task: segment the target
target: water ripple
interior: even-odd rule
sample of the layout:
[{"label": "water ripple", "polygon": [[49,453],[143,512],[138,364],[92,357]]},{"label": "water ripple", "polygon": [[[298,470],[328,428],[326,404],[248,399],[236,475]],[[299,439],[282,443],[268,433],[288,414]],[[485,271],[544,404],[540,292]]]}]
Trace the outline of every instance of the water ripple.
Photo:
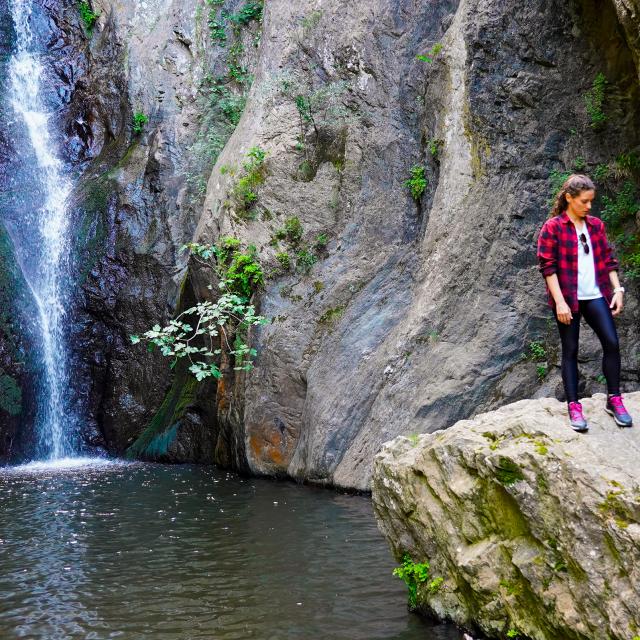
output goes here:
[{"label": "water ripple", "polygon": [[289,484],[243,478],[210,468],[131,464],[89,459],[79,464],[29,465],[0,470],[0,638],[63,639],[152,638],[162,640],[243,640],[247,638],[282,640],[459,640],[460,634],[449,626],[431,626],[407,612],[405,586],[390,575],[394,564],[374,522],[369,499]]}]

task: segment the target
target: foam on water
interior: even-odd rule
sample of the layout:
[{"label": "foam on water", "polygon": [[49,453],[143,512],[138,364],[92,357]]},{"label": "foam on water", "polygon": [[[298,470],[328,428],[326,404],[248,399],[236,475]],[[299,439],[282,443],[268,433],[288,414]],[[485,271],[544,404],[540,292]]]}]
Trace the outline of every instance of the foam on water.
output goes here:
[{"label": "foam on water", "polygon": [[5,467],[0,469],[0,473],[23,474],[30,474],[39,475],[43,473],[54,472],[62,472],[111,467],[120,467],[135,464],[124,460],[115,460],[103,458],[77,457],[66,457],[57,459],[38,461],[33,461],[23,464],[10,467]]}]

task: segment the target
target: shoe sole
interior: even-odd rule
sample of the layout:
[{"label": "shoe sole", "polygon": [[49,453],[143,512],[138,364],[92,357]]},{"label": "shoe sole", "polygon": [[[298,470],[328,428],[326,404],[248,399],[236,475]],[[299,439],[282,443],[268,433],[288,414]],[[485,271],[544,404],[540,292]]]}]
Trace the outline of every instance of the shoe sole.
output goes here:
[{"label": "shoe sole", "polygon": [[571,427],[575,432],[582,433],[586,432],[590,429],[589,428],[588,426],[584,427],[577,427],[571,426]]},{"label": "shoe sole", "polygon": [[610,415],[613,417],[615,422],[618,426],[627,428],[633,426],[633,423],[624,423],[620,422],[615,414],[612,410],[607,407],[605,407],[605,411]]}]

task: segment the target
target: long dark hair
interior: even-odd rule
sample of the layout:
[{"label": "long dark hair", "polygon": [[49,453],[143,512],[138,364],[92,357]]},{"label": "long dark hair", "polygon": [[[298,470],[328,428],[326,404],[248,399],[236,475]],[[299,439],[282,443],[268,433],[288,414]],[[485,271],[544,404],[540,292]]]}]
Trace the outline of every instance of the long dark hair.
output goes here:
[{"label": "long dark hair", "polygon": [[560,214],[567,209],[568,205],[566,198],[566,193],[574,197],[586,190],[595,190],[595,185],[588,176],[580,174],[571,174],[565,181],[556,196],[549,217],[554,217]]}]

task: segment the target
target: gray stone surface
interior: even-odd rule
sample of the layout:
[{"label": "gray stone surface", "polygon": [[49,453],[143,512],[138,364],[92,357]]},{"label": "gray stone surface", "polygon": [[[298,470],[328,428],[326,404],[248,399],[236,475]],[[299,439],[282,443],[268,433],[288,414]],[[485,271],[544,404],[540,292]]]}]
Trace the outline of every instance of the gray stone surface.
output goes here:
[{"label": "gray stone surface", "polygon": [[627,394],[625,403],[637,422],[632,429],[620,429],[603,409],[605,396],[599,393],[582,401],[591,427],[588,434],[577,434],[569,428],[564,405],[551,398],[520,401],[460,422],[445,431],[409,438],[401,436],[387,444],[376,457],[372,496],[379,525],[398,560],[407,552],[415,562],[430,562],[430,576],[445,578],[440,588],[430,593],[426,582],[418,587],[418,608],[492,637],[504,637],[511,628],[528,639],[630,640],[640,626],[640,475],[638,465],[640,450],[640,392]]}]

